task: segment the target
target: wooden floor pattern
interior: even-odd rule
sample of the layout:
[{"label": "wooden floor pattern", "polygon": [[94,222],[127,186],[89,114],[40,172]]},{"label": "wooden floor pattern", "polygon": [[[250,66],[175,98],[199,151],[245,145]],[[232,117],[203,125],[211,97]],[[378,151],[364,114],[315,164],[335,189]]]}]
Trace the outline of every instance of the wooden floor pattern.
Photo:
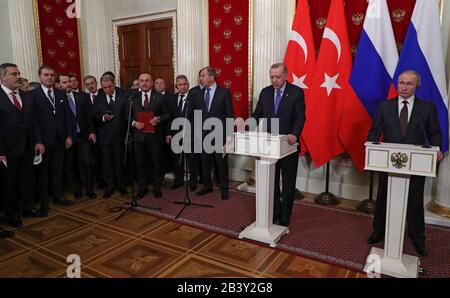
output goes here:
[{"label": "wooden floor pattern", "polygon": [[[66,277],[67,263],[66,258],[73,253],[81,257],[81,276],[86,278],[103,277],[165,277],[169,278],[196,277],[285,277],[290,278],[307,277],[364,278],[364,274],[280,251],[266,246],[262,246],[157,218],[143,213],[132,211],[119,220],[115,220],[118,213],[112,213],[110,208],[122,206],[127,199],[121,197],[116,193],[111,199],[79,200],[71,207],[53,207],[48,218],[27,218],[24,222],[24,228],[16,230],[16,237],[8,239],[0,239],[0,277]],[[354,208],[354,203],[345,200],[339,208]],[[312,201],[312,196],[308,194],[305,200]]]}]

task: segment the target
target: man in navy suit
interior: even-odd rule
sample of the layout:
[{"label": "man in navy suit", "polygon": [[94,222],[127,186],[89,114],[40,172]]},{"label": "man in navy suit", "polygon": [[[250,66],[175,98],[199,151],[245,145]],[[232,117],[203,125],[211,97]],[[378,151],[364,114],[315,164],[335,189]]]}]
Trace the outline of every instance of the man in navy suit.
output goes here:
[{"label": "man in navy suit", "polygon": [[[193,127],[193,105],[190,103],[195,96],[195,92],[191,92],[189,89],[189,83],[187,77],[184,75],[178,75],[176,79],[176,87],[179,92],[170,98],[169,99],[168,104],[171,114],[171,121],[169,121],[167,127],[168,127],[167,132],[166,143],[171,145],[172,137],[181,132],[180,130],[171,130],[171,124],[174,119],[181,118],[186,118],[191,126],[190,139],[185,141],[183,138],[183,143],[188,142],[192,145],[193,135],[194,132]],[[197,186],[198,178],[198,167],[199,161],[196,154],[192,152],[186,152],[185,156],[188,160],[190,172],[190,190],[195,191]],[[181,154],[176,154],[172,152],[172,155],[175,172],[175,181],[171,189],[175,189],[183,185],[184,169],[184,160],[180,158]]]},{"label": "man in navy suit", "polygon": [[[226,120],[231,119],[234,121],[233,107],[229,90],[218,85],[215,80],[216,72],[214,68],[210,67],[205,67],[200,72],[200,83],[203,87],[202,91],[196,93],[195,109],[201,111],[203,123],[211,118],[219,119],[222,124],[223,132],[223,140],[218,140],[221,144],[211,144],[215,146],[219,145],[221,149],[225,143],[232,141],[232,133],[228,132],[226,128]],[[203,170],[204,188],[195,194],[200,196],[213,192],[213,187],[211,174],[212,166],[215,160],[218,169],[221,186],[221,196],[223,200],[229,199],[228,156],[220,152],[207,153],[203,148],[201,159],[201,165]],[[203,130],[203,137],[207,136],[212,130]]]},{"label": "man in navy suit", "polygon": [[70,182],[74,196],[77,200],[82,197],[82,182],[84,182],[86,189],[86,194],[90,199],[95,199],[96,195],[93,188],[93,179],[90,162],[91,162],[91,154],[90,145],[96,143],[96,136],[94,130],[92,112],[90,100],[79,93],[72,91],[69,76],[64,74],[59,74],[59,81],[61,89],[65,91],[71,112],[70,114],[73,128],[73,144],[71,148],[66,151],[65,165],[67,176]]},{"label": "man in navy suit", "polygon": [[[429,144],[435,146],[441,146],[442,138],[437,112],[434,104],[420,99],[414,96],[416,89],[420,87],[420,75],[414,71],[409,70],[402,73],[398,79],[398,98],[381,102],[368,137],[368,141],[374,141],[383,133],[383,142],[419,145]],[[425,244],[424,203],[424,192],[425,176],[411,176],[408,200],[407,216],[406,220],[408,233],[418,254],[423,257],[427,255]],[[374,231],[368,239],[368,244],[374,244],[384,239],[386,214],[388,173],[379,173],[379,182],[375,213],[373,224]],[[438,152],[438,161],[443,160],[443,152]]]},{"label": "man in navy suit", "polygon": [[[284,64],[278,63],[271,66],[270,71],[270,77],[272,85],[265,88],[261,91],[257,105],[251,117],[257,120],[266,119],[267,131],[280,134],[287,135],[289,144],[294,144],[298,142],[305,122],[305,112],[304,93],[302,89],[286,81],[287,75],[287,69]],[[295,190],[298,165],[298,151],[278,161],[276,165],[275,180],[274,203],[273,222],[284,226],[288,226],[290,222],[294,199],[295,199]],[[271,125],[271,119],[278,119],[279,126],[277,132]],[[280,171],[282,176],[282,190],[280,193]]]},{"label": "man in navy suit", "polygon": [[[55,70],[49,66],[41,66],[38,72],[41,82],[41,87],[33,90],[30,93],[34,106],[33,113],[38,119],[37,131],[41,132],[46,151],[43,156],[43,160],[38,172],[38,176],[39,192],[41,200],[41,211],[44,215],[48,214],[49,208],[50,196],[49,189],[53,196],[53,203],[69,206],[74,204],[73,202],[66,200],[63,195],[63,165],[65,150],[71,148],[73,141],[73,127],[71,119],[70,110],[65,92],[54,88],[55,84]],[[51,181],[51,187],[49,188],[49,181]]]},{"label": "man in navy suit", "polygon": [[128,104],[125,95],[121,90],[116,88],[114,77],[108,75],[104,75],[101,80],[101,85],[104,92],[99,92],[94,105],[94,114],[95,119],[98,124],[98,141],[100,145],[102,154],[102,162],[103,178],[105,182],[105,192],[103,198],[110,198],[116,188],[123,196],[127,194],[125,186],[124,169],[123,165],[128,112],[127,108]]},{"label": "man in navy suit", "polygon": [[0,64],[0,76],[1,80],[0,97],[0,160],[6,169],[5,174],[5,186],[4,207],[7,218],[7,223],[14,227],[22,227],[21,216],[42,216],[39,212],[33,208],[34,198],[33,189],[29,182],[33,179],[32,174],[33,159],[35,154],[43,154],[45,151],[40,131],[35,131],[35,117],[33,117],[33,103],[27,93],[19,90],[20,86],[20,73],[16,65],[10,63]]},{"label": "man in navy suit", "polygon": [[[147,165],[151,159],[153,167],[152,171],[153,175],[153,180],[154,194],[156,198],[162,197],[161,187],[162,179],[162,166],[161,162],[162,152],[162,145],[164,144],[167,121],[170,121],[170,113],[162,94],[152,91],[153,81],[151,75],[147,73],[143,73],[139,75],[139,87],[141,91],[132,96],[131,119],[133,130],[133,137],[139,188],[137,198],[141,198],[145,196],[148,191],[147,182]],[[146,133],[141,130],[144,128],[144,123],[138,121],[137,116],[137,112],[153,112],[154,116],[150,124],[154,126],[155,133]]]}]

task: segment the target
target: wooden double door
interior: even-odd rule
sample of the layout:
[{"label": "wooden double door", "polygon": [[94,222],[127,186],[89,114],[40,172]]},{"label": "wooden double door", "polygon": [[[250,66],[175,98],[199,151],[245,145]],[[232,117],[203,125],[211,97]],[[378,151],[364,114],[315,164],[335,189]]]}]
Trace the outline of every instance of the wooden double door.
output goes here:
[{"label": "wooden double door", "polygon": [[156,21],[122,26],[118,27],[119,47],[120,73],[120,77],[121,87],[124,88],[128,82],[135,80],[141,72],[149,72],[155,81],[156,78],[163,78],[166,83],[168,91],[174,92],[173,44],[172,31],[172,19],[165,19]]}]

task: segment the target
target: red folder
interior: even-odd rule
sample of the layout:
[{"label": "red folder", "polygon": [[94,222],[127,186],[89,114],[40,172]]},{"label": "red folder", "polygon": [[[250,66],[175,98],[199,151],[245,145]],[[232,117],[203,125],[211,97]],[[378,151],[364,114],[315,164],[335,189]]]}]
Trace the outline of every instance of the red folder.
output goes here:
[{"label": "red folder", "polygon": [[154,117],[154,113],[152,112],[137,112],[137,117],[136,121],[144,124],[144,128],[140,130],[141,132],[146,133],[154,133],[155,131],[155,126],[153,126],[150,122]]}]

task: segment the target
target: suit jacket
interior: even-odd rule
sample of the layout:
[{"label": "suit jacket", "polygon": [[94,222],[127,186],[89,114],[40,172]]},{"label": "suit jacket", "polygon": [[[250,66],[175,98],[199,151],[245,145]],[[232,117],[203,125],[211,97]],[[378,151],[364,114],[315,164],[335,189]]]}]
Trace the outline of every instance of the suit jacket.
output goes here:
[{"label": "suit jacket", "polygon": [[[121,89],[116,89],[114,106],[112,108],[108,103],[105,92],[99,92],[94,105],[94,119],[98,126],[98,139],[99,143],[104,145],[119,144],[125,144],[128,115],[128,104],[125,96]],[[113,120],[104,122],[103,117],[107,111],[112,111],[114,116]]]},{"label": "suit jacket", "polygon": [[[232,136],[233,131],[226,131],[226,119],[229,118],[234,120],[234,115],[231,97],[229,90],[218,85],[211,102],[209,111],[208,111],[204,101],[205,93],[207,88],[203,88],[200,92],[195,93],[195,99],[193,102],[194,106],[194,110],[200,110],[202,113],[202,119],[204,123],[208,118],[216,118],[221,120],[223,127],[223,137]],[[209,134],[210,130],[203,130],[203,136]]]},{"label": "suit jacket", "polygon": [[90,133],[95,133],[93,123],[92,110],[91,106],[92,106],[89,95],[88,93],[87,96],[80,93],[73,92],[73,94],[76,106],[76,115],[74,115],[71,110],[70,117],[71,122],[72,120],[72,124],[74,131],[74,136],[76,133],[76,126],[78,122],[80,130],[81,138],[87,141]]},{"label": "suit jacket", "polygon": [[299,137],[303,129],[305,121],[305,112],[304,93],[302,89],[286,81],[286,86],[277,113],[275,113],[274,100],[275,89],[271,86],[266,87],[261,91],[257,105],[251,117],[256,119],[257,122],[264,117],[266,122],[267,128],[267,132],[272,132],[271,122],[270,119],[277,118],[279,119],[279,134],[287,135],[288,134],[292,134]]},{"label": "suit jacket", "polygon": [[436,108],[433,103],[427,102],[415,97],[413,109],[408,124],[405,137],[401,137],[401,130],[398,103],[398,97],[395,99],[384,101],[379,104],[378,110],[373,122],[372,128],[369,132],[368,141],[374,141],[383,132],[383,142],[409,144],[418,145],[422,145],[428,142],[434,146],[440,146],[442,142],[442,137]]},{"label": "suit jacket", "polygon": [[36,119],[33,115],[33,103],[31,98],[27,93],[20,91],[19,92],[22,102],[22,113],[17,109],[10,100],[8,95],[0,87],[0,155],[5,156],[19,157],[23,155],[27,146],[34,152],[34,147],[36,143],[42,143],[42,138],[39,130],[35,135],[35,121]]},{"label": "suit jacket", "polygon": [[60,90],[54,89],[55,107],[53,106],[41,86],[29,92],[33,102],[33,113],[37,119],[37,124],[35,127],[35,135],[42,133],[42,139],[45,146],[51,146],[60,143],[64,143],[67,137],[73,137],[73,123],[70,119],[71,115],[71,111],[67,99],[66,93]]},{"label": "suit jacket", "polygon": [[131,112],[131,122],[136,121],[138,111],[139,112],[153,112],[155,117],[160,116],[160,122],[155,128],[155,133],[144,133],[140,131],[135,128],[133,130],[133,138],[134,142],[139,143],[143,143],[147,137],[151,143],[163,143],[166,134],[167,128],[167,124],[170,120],[171,116],[167,103],[162,94],[152,91],[150,96],[148,108],[144,109],[142,105],[142,92],[135,94],[132,98],[131,105],[132,103]]},{"label": "suit jacket", "polygon": [[173,120],[177,118],[182,118],[186,117],[190,123],[191,127],[191,137],[193,136],[192,134],[194,127],[194,106],[191,102],[195,99],[196,93],[189,91],[183,109],[180,111],[178,108],[178,100],[179,92],[171,96],[168,100],[168,106],[171,116],[170,120],[167,125],[167,135],[171,135],[173,136],[181,130],[171,130],[171,125]]}]

